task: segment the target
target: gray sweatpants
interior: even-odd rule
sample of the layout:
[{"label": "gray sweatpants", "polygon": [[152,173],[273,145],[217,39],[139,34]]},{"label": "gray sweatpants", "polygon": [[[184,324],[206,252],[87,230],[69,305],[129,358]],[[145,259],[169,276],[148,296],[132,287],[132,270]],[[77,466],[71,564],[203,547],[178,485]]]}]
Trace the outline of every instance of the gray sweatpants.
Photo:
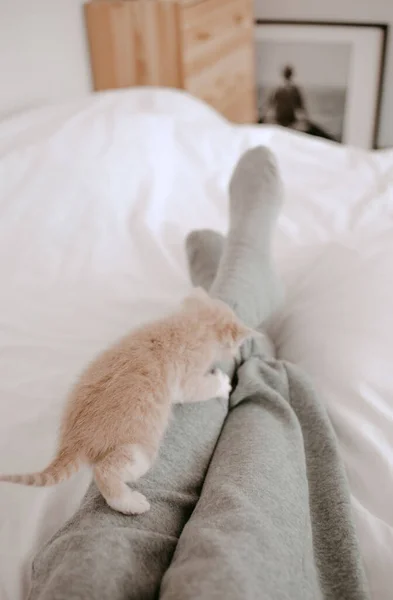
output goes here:
[{"label": "gray sweatpants", "polygon": [[[229,407],[221,399],[195,405],[177,405],[156,465],[136,486],[151,500],[151,511],[138,517],[125,516],[111,511],[92,484],[78,512],[35,557],[30,600],[121,600],[162,598],[166,600],[218,599],[364,600],[368,595],[352,520],[347,485],[334,434],[323,406],[299,370],[271,357],[268,340],[254,340],[243,347],[236,363],[225,367],[234,375],[234,388]],[[269,317],[278,300],[277,284],[270,260],[271,232],[280,207],[282,191],[274,159],[266,149],[259,148],[246,153],[237,166],[230,187],[230,230],[226,242],[212,231],[196,232],[189,237],[187,247],[192,281],[228,302],[248,324],[254,327]]]}]

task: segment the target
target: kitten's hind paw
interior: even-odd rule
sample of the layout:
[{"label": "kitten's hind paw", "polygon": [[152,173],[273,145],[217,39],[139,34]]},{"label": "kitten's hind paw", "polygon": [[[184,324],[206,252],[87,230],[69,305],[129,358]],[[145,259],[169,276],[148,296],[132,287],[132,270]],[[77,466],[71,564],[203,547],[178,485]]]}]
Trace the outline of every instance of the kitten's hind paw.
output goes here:
[{"label": "kitten's hind paw", "polygon": [[113,509],[121,513],[129,515],[135,515],[142,514],[146,512],[150,509],[150,504],[144,495],[136,491],[129,490],[129,492],[125,493],[121,496],[115,499],[111,499],[108,503]]}]

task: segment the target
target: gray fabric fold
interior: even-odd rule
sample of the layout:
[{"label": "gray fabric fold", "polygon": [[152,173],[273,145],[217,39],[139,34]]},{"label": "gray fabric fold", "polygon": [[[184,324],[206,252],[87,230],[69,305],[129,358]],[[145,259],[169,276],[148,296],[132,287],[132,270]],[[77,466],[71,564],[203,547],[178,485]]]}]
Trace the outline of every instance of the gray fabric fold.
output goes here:
[{"label": "gray fabric fold", "polygon": [[225,423],[203,486],[201,497],[179,540],[173,561],[163,580],[160,596],[163,600],[213,598],[252,600],[258,598],[273,600],[364,600],[369,597],[353,524],[347,484],[334,433],[326,413],[309,383],[300,370],[282,361],[266,361],[255,346],[237,370],[238,383],[231,399],[231,409]]}]

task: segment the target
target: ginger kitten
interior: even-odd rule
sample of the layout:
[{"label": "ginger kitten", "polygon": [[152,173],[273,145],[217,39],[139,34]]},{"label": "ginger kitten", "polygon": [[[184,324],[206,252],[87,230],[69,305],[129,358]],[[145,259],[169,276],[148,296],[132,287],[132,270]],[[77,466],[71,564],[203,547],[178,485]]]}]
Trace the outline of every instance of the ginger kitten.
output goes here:
[{"label": "ginger kitten", "polygon": [[210,371],[214,363],[234,355],[243,341],[255,332],[241,323],[231,309],[221,301],[210,298],[206,292],[198,288],[184,300],[179,310],[170,316],[136,329],[93,361],[84,372],[70,394],[62,421],[57,455],[47,468],[40,473],[1,476],[0,480],[34,486],[50,486],[68,478],[85,463],[92,467],[96,484],[109,506],[123,514],[139,514],[148,510],[150,506],[145,496],[129,487],[126,482],[133,483],[146,473],[154,461],[169,420],[172,403],[205,401],[217,397],[228,398],[231,388],[229,377],[219,370]]}]

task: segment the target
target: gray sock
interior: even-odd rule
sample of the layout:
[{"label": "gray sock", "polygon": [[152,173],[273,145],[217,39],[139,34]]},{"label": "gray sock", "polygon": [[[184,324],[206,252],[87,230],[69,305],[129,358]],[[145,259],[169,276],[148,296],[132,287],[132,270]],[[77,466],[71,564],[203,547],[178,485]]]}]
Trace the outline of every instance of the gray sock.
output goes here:
[{"label": "gray sock", "polygon": [[191,280],[194,286],[200,286],[207,290],[209,290],[215,278],[223,251],[224,243],[224,237],[215,231],[206,229],[204,230],[192,231],[188,236],[186,240],[186,250]]},{"label": "gray sock", "polygon": [[283,188],[274,155],[266,147],[255,147],[244,154],[236,167],[230,183],[230,227],[226,244],[216,277],[210,290],[211,294],[227,302],[237,313],[242,320],[250,326],[256,327],[266,320],[277,306],[280,294],[280,285],[272,265],[271,252],[272,233],[283,201]]}]

